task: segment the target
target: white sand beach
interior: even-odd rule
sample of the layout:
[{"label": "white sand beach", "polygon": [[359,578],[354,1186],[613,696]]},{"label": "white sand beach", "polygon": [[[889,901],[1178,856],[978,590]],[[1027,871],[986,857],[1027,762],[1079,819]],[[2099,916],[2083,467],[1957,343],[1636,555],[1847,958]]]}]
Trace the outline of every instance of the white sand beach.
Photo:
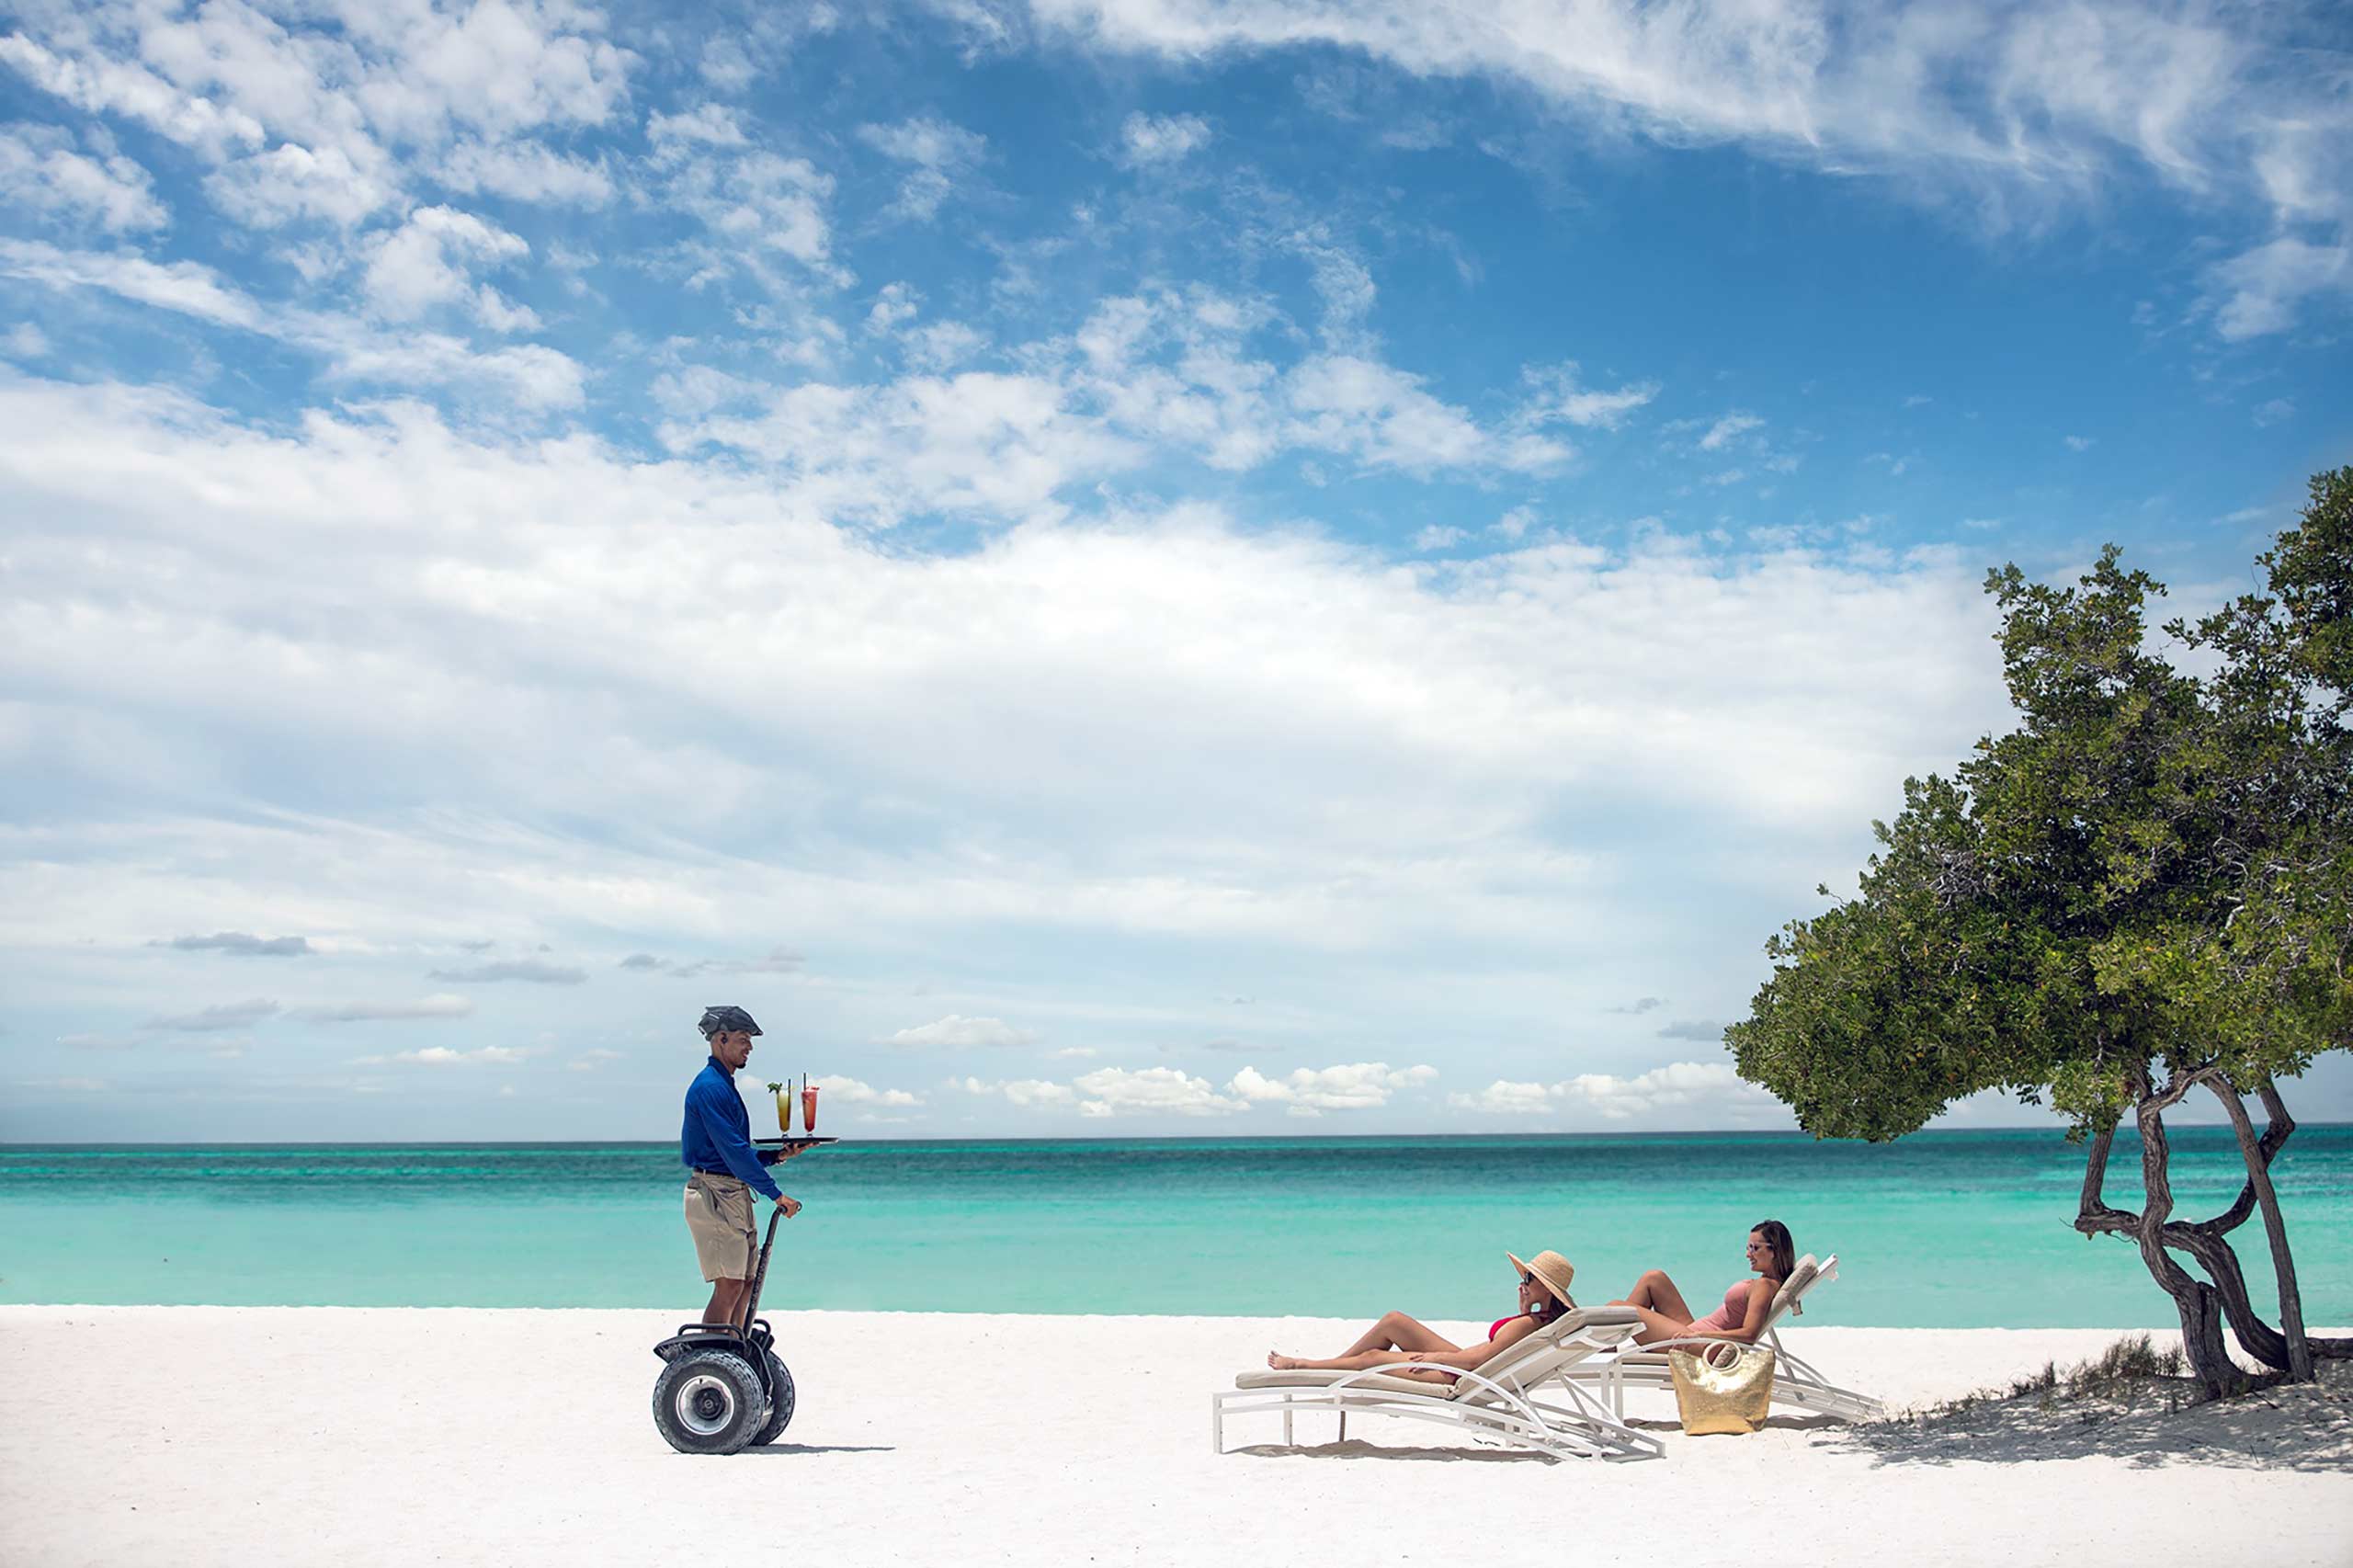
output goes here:
[{"label": "white sand beach", "polygon": [[[2353,1417],[2339,1386],[2156,1424],[2124,1421],[2088,1434],[2019,1426],[1932,1438],[1784,1413],[1751,1437],[1683,1437],[1665,1394],[1644,1393],[1629,1415],[1665,1435],[1664,1460],[1607,1465],[1457,1445],[1427,1424],[1352,1419],[1347,1444],[1335,1444],[1329,1416],[1301,1417],[1301,1451],[1279,1451],[1276,1417],[1236,1418],[1223,1456],[1211,1452],[1208,1395],[1272,1347],[1323,1352],[1361,1326],[1335,1321],[806,1312],[774,1317],[800,1389],[799,1415],[778,1446],[721,1460],[672,1454],[649,1420],[654,1345],[682,1314],[648,1312],[17,1307],[0,1309],[0,1553],[7,1564],[613,1563],[792,1560],[843,1565],[938,1562],[1284,1564],[1496,1561],[1863,1565],[2188,1563],[2335,1568],[2353,1562]],[[2090,1331],[1934,1331],[1799,1328],[1790,1344],[1847,1384],[1903,1403],[1934,1400],[2097,1353],[2116,1335]]]}]

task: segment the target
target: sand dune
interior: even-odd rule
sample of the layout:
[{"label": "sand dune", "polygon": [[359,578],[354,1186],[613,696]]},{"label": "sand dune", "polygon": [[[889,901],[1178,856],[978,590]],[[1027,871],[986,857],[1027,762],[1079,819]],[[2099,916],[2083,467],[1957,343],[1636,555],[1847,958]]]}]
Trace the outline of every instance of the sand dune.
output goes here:
[{"label": "sand dune", "polygon": [[[1606,1466],[1448,1445],[1428,1425],[1353,1421],[1346,1446],[1302,1416],[1303,1452],[1279,1452],[1272,1416],[1229,1426],[1233,1453],[1211,1453],[1207,1395],[1272,1346],[1319,1352],[1358,1326],[1325,1321],[807,1312],[776,1317],[801,1400],[783,1443],[724,1460],[673,1455],[647,1415],[656,1341],[675,1317],[641,1312],[21,1307],[0,1309],[0,1557],[11,1565],[332,1563],[579,1564],[804,1560],[839,1565],[932,1562],[1286,1564],[1505,1561],[1884,1564],[2347,1564],[2353,1554],[2353,1481],[2343,1456],[2267,1439],[2261,1408],[2200,1427],[2089,1437],[2034,1428],[1870,1436],[1798,1415],[1749,1437],[1684,1438],[1660,1394],[1632,1411],[1669,1434],[1664,1460]],[[2083,1331],[1929,1331],[1801,1328],[1792,1344],[1842,1381],[1906,1403],[1955,1395],[2040,1365],[2091,1356],[2115,1336]]]}]

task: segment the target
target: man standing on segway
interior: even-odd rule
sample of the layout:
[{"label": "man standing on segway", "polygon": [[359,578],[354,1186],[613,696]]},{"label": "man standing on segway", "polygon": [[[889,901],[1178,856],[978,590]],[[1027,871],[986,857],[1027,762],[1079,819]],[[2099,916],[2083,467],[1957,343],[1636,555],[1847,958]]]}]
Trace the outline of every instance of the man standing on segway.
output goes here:
[{"label": "man standing on segway", "polygon": [[[742,1314],[748,1301],[756,1251],[753,1193],[770,1199],[789,1220],[801,1206],[779,1189],[751,1142],[748,1113],[733,1084],[733,1074],[745,1064],[761,1030],[747,1011],[737,1006],[707,1007],[699,1024],[711,1055],[686,1092],[680,1158],[690,1173],[685,1193],[685,1215],[704,1278],[714,1287],[702,1321],[743,1326]],[[787,1150],[779,1158],[788,1158],[800,1151]]]}]

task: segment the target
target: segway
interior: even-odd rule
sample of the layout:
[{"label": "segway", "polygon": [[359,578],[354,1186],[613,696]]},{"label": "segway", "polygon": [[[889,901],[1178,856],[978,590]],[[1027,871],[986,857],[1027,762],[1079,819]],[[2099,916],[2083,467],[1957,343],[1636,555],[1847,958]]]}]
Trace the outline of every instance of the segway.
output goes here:
[{"label": "segway", "polygon": [[[774,1348],[774,1333],[768,1322],[755,1316],[783,1210],[772,1209],[747,1301],[741,1308],[745,1325],[688,1323],[654,1348],[665,1364],[654,1383],[651,1405],[656,1428],[674,1449],[688,1454],[724,1455],[777,1439],[795,1413],[796,1392],[790,1373]],[[763,1164],[774,1164],[784,1149],[835,1142],[835,1138],[804,1137],[760,1141]]]}]

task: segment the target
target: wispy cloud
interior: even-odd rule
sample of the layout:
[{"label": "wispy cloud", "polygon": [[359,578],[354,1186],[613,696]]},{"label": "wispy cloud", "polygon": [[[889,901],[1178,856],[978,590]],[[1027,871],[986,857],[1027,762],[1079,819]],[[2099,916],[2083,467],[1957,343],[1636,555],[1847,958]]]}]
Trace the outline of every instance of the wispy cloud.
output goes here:
[{"label": "wispy cloud", "polygon": [[578,985],[587,979],[585,970],[532,960],[498,960],[456,970],[432,970],[427,978],[449,983],[483,983],[518,982],[544,984]]},{"label": "wispy cloud", "polygon": [[1036,1037],[1029,1031],[1018,1028],[995,1017],[971,1017],[951,1014],[929,1023],[903,1028],[887,1037],[882,1043],[908,1047],[984,1047],[1025,1045],[1033,1042]]},{"label": "wispy cloud", "polygon": [[148,1028],[189,1032],[202,1032],[247,1028],[278,1015],[282,1009],[277,1001],[257,998],[241,1002],[216,1005],[188,1013],[151,1017],[142,1027]]},{"label": "wispy cloud", "polygon": [[207,936],[183,936],[150,944],[182,950],[210,950],[247,956],[302,956],[313,952],[307,938],[298,936],[266,937],[244,932],[222,931]]},{"label": "wispy cloud", "polygon": [[377,1001],[312,1005],[292,1009],[289,1016],[305,1021],[327,1024],[454,1018],[472,1015],[475,1005],[467,997],[448,994],[438,994],[412,1000]]},{"label": "wispy cloud", "polygon": [[1278,1103],[1294,1113],[1313,1115],[1324,1110],[1371,1109],[1385,1105],[1396,1091],[1432,1083],[1438,1075],[1437,1068],[1427,1064],[1393,1070],[1384,1062],[1336,1065],[1321,1069],[1299,1068],[1281,1077],[1269,1077],[1245,1066],[1227,1085],[1228,1092],[1252,1103]]},{"label": "wispy cloud", "polygon": [[1591,1073],[1549,1084],[1498,1079],[1478,1093],[1451,1095],[1449,1101],[1458,1108],[1492,1116],[1542,1118],[1584,1111],[1611,1121],[1686,1113],[1715,1118],[1785,1119],[1787,1109],[1762,1090],[1742,1081],[1728,1064],[1676,1062],[1629,1077]]},{"label": "wispy cloud", "polygon": [[812,1080],[813,1084],[832,1098],[835,1104],[873,1107],[879,1108],[900,1108],[918,1107],[925,1103],[919,1096],[904,1089],[876,1087],[854,1077],[841,1076],[823,1076]]},{"label": "wispy cloud", "polygon": [[678,978],[694,978],[709,975],[788,974],[801,972],[806,965],[806,957],[789,946],[778,945],[761,956],[747,958],[709,957],[687,960],[675,960],[646,953],[635,953],[621,959],[619,967],[627,970],[664,973]]},{"label": "wispy cloud", "polygon": [[1761,427],[1765,422],[1760,416],[1745,412],[1735,411],[1729,413],[1714,421],[1698,441],[1700,450],[1712,451],[1722,449],[1738,437]]},{"label": "wispy cloud", "polygon": [[1131,114],[1121,124],[1120,142],[1121,157],[1135,165],[1162,165],[1179,161],[1208,145],[1213,133],[1206,119],[1195,115],[1154,116],[1139,113]]},{"label": "wispy cloud", "polygon": [[986,152],[985,137],[938,119],[917,118],[892,124],[869,124],[858,127],[858,139],[888,158],[913,166],[904,177],[889,214],[925,222],[934,218],[959,181],[978,165]]}]

